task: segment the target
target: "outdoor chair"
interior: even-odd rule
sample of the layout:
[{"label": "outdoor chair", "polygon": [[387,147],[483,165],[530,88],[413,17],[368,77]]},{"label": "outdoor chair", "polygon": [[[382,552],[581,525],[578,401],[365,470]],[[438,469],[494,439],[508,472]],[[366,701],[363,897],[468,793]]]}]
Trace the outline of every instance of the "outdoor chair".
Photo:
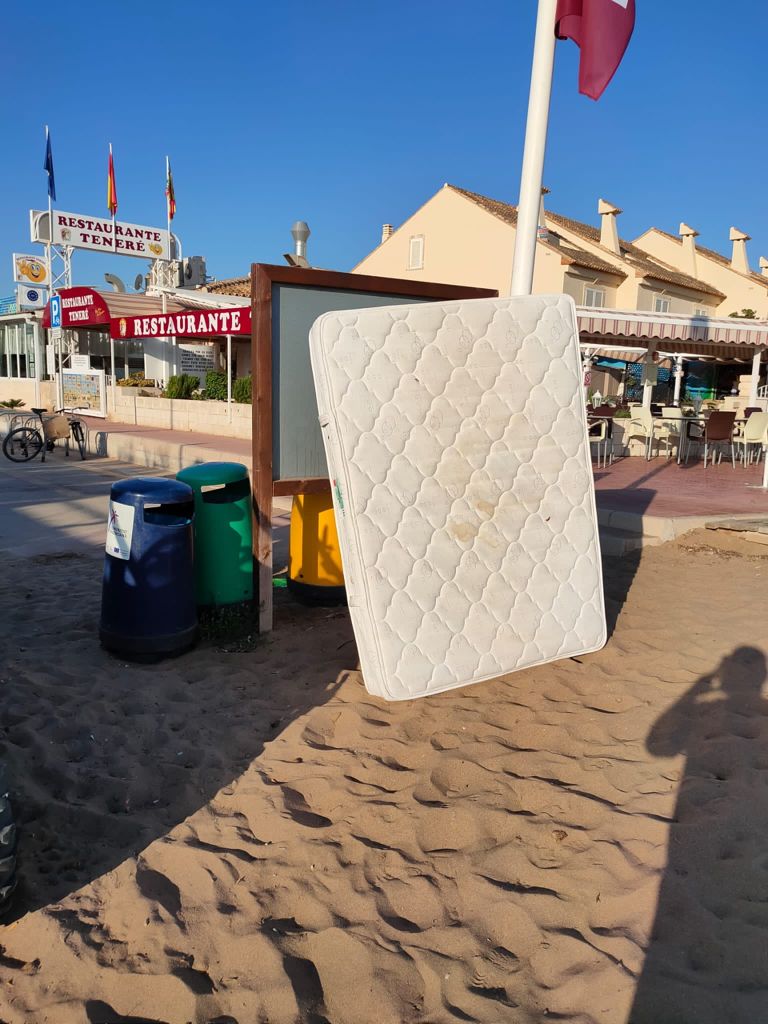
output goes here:
[{"label": "outdoor chair", "polygon": [[717,451],[721,462],[723,445],[730,445],[733,468],[735,469],[735,453],[734,424],[736,416],[736,412],[713,411],[703,426],[703,433],[699,436],[689,435],[685,460],[687,464],[692,444],[704,445],[704,468],[706,468],[709,450],[714,448],[710,462],[714,463]]},{"label": "outdoor chair", "polygon": [[602,463],[604,468],[613,461],[612,429],[613,425],[612,418],[607,418],[613,414],[600,414],[606,418],[593,419],[588,425],[588,429],[590,446],[594,444],[597,446],[597,467],[600,468],[601,452],[602,448]]},{"label": "outdoor chair", "polygon": [[[759,464],[761,454],[768,443],[768,413],[761,410],[752,413],[748,418],[739,441],[743,446],[743,461],[745,469],[752,454],[756,454],[756,460]],[[757,446],[757,453],[750,453],[750,446]]]},{"label": "outdoor chair", "polygon": [[685,436],[685,423],[683,413],[679,407],[670,406],[662,408],[662,421],[654,424],[659,435],[659,440],[665,444],[667,449],[667,457],[669,458],[673,445],[680,455],[681,445]]},{"label": "outdoor chair", "polygon": [[679,436],[666,427],[663,422],[654,418],[650,409],[635,405],[630,407],[632,411],[630,420],[625,430],[625,439],[628,443],[633,438],[641,438],[644,442],[646,460],[650,460],[652,455],[653,443],[656,439],[658,453],[658,445],[662,443],[666,445],[668,456],[671,443],[676,443]]},{"label": "outdoor chair", "polygon": [[748,419],[754,413],[760,413],[764,412],[763,407],[746,407],[743,413],[743,418]]}]

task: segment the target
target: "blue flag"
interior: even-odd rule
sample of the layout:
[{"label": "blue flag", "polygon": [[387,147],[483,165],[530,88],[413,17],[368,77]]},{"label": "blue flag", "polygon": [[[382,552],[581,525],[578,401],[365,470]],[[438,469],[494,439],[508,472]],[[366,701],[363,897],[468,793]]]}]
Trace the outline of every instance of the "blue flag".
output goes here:
[{"label": "blue flag", "polygon": [[56,194],[54,170],[51,143],[48,127],[46,125],[46,151],[45,155],[44,168],[48,175],[48,194],[52,200],[56,201]]}]

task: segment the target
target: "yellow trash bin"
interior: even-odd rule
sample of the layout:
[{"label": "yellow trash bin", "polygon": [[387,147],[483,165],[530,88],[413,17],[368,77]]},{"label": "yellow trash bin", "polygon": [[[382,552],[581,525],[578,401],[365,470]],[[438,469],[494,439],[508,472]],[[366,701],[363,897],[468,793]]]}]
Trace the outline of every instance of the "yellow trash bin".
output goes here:
[{"label": "yellow trash bin", "polygon": [[346,599],[344,580],[333,506],[330,493],[297,495],[293,497],[289,542],[288,587],[300,601],[311,604],[333,604],[344,603]]}]

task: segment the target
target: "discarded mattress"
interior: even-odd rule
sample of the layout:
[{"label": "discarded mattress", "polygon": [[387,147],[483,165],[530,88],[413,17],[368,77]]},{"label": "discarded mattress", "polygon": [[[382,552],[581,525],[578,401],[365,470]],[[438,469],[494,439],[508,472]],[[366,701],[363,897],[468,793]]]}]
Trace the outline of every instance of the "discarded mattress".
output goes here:
[{"label": "discarded mattress", "polygon": [[371,693],[393,701],[421,697],[553,660],[600,649],[606,637],[600,556],[575,307],[568,296],[554,295],[404,305],[326,313],[315,322],[310,333],[310,349],[321,425],[331,480],[348,599],[365,685]]}]

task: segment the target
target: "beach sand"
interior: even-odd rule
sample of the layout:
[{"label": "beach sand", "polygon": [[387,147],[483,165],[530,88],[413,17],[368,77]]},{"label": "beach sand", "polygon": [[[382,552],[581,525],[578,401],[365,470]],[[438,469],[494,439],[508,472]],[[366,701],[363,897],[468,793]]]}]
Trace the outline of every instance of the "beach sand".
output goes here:
[{"label": "beach sand", "polygon": [[111,1022],[329,1024],[568,1021],[577,1024],[726,1024],[768,1020],[768,703],[762,695],[767,645],[768,547],[702,531],[634,558],[606,562],[611,638],[603,651],[417,702],[388,704],[367,696],[356,668],[356,653],[346,611],[298,608],[281,599],[276,632],[249,652],[225,653],[210,643],[160,666],[128,665],[99,650],[97,638],[101,561],[88,555],[2,561],[2,735],[21,827],[22,883],[15,917],[0,930],[0,1020],[9,1024]]}]

